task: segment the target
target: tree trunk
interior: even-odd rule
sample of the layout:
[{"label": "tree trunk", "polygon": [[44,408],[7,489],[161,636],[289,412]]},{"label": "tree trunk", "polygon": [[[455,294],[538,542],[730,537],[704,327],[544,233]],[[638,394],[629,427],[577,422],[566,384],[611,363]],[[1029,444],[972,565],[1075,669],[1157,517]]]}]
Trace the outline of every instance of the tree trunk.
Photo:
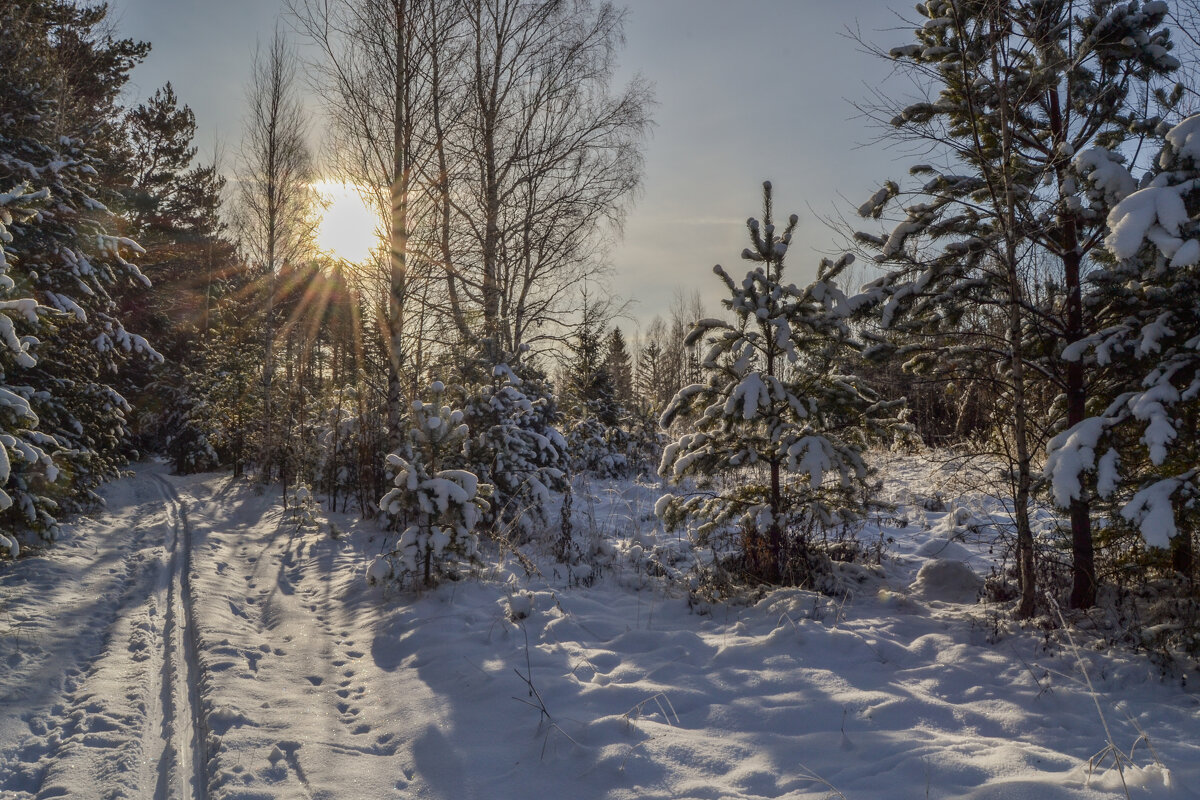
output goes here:
[{"label": "tree trunk", "polygon": [[1013,432],[1017,472],[1014,499],[1014,514],[1017,530],[1017,560],[1020,594],[1016,616],[1023,619],[1033,617],[1036,605],[1036,579],[1034,559],[1034,545],[1028,510],[1032,482],[1029,451],[1026,391],[1024,367],[1021,303],[1022,292],[1016,262],[1016,252],[1010,241],[1006,265],[1009,288],[1008,311],[1009,366],[1010,370],[1013,407]]},{"label": "tree trunk", "polygon": [[[1090,517],[1090,504],[1085,490],[1069,504],[1072,536],[1072,589],[1068,604],[1072,609],[1089,608],[1095,604],[1096,584],[1093,542]],[[1059,239],[1058,246],[1063,265],[1066,296],[1066,322],[1064,337],[1067,345],[1074,344],[1084,337],[1081,283],[1081,261],[1078,221],[1074,212],[1063,210],[1058,221]],[[1067,427],[1071,427],[1083,421],[1086,415],[1086,385],[1082,362],[1078,360],[1066,364]],[[1052,142],[1057,152],[1063,152],[1067,134],[1057,87],[1048,92],[1048,108]],[[1070,178],[1065,156],[1059,156],[1055,164],[1056,176],[1061,195],[1064,182]]]},{"label": "tree trunk", "polygon": [[387,399],[389,447],[396,451],[402,443],[401,424],[403,417],[403,333],[404,327],[403,306],[407,289],[407,249],[408,112],[407,0],[395,0],[395,68],[392,181],[390,191],[389,247],[390,253],[389,288],[387,315],[389,340],[388,383]]}]

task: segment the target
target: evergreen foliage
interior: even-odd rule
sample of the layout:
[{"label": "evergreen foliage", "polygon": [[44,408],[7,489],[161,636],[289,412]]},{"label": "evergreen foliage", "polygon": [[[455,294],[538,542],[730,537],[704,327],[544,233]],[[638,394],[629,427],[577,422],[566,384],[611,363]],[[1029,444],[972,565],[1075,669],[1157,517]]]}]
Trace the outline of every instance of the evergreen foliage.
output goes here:
[{"label": "evergreen foliage", "polygon": [[517,539],[526,539],[540,526],[544,528],[549,522],[553,494],[566,490],[568,443],[556,427],[558,413],[551,387],[543,374],[527,360],[500,350],[495,340],[483,339],[474,357],[474,368],[463,377],[474,380],[464,388],[464,420],[471,432],[463,450],[462,465],[492,487],[490,508],[484,513],[483,521],[495,534],[510,529]]},{"label": "evergreen foliage", "polygon": [[1200,454],[1200,224],[1200,119],[1194,116],[1168,130],[1159,157],[1144,177],[1136,180],[1126,168],[1109,160],[1102,175],[1087,161],[1081,170],[1091,189],[1097,211],[1107,211],[1106,260],[1091,274],[1085,303],[1099,323],[1097,332],[1070,347],[1064,357],[1084,362],[1091,369],[1108,368],[1110,377],[1092,404],[1095,413],[1053,438],[1046,467],[1057,502],[1063,505],[1090,490],[1111,508],[1114,524],[1106,539],[1123,561],[1132,544],[1113,537],[1122,531],[1136,530],[1148,548],[1173,551],[1173,567],[1189,580],[1195,580],[1195,539],[1200,523],[1195,501],[1200,495],[1197,464]]},{"label": "evergreen foliage", "polygon": [[614,399],[621,408],[628,409],[633,406],[633,381],[632,362],[623,333],[619,327],[614,326],[605,343],[604,369],[611,378]]},{"label": "evergreen foliage", "polygon": [[768,582],[819,585],[819,562],[813,547],[818,531],[856,518],[864,509],[868,467],[862,455],[872,435],[885,432],[890,404],[882,403],[855,377],[844,372],[846,361],[855,351],[846,319],[845,297],[834,282],[853,258],[822,262],[817,280],[802,290],[783,282],[784,258],[798,219],[793,215],[783,232],[777,234],[772,216],[770,183],[765,183],[763,219],[746,222],[753,245],[741,256],[756,265],[737,284],[719,264],[714,270],[731,293],[723,303],[734,315],[734,321],[703,319],[692,329],[688,343],[704,340],[707,349],[701,361],[704,381],[681,389],[661,416],[664,427],[683,421],[690,431],[664,449],[659,473],[676,485],[688,477],[704,481],[724,475],[734,479],[729,483],[662,497],[657,511],[669,527],[692,522],[702,544],[736,525],[745,568],[751,577]]},{"label": "evergreen foliage", "polygon": [[[19,500],[2,513],[7,530],[52,536],[57,514],[82,508],[95,500],[94,487],[116,474],[126,455],[128,403],[113,382],[113,373],[131,355],[160,358],[145,339],[124,329],[114,295],[125,286],[146,286],[146,278],[127,258],[142,251],[133,241],[115,234],[117,222],[98,197],[104,192],[96,176],[117,147],[115,100],[132,66],[147,52],[147,46],[127,40],[114,40],[102,31],[106,9],[68,3],[15,0],[0,8],[0,63],[5,64],[6,78],[0,82],[0,188],[8,198],[5,214],[4,259],[6,303],[20,301],[20,316],[4,315],[14,323],[7,345],[14,362],[4,363],[12,445],[24,442],[37,448],[19,448],[20,469],[7,471],[6,498],[18,494]],[[20,197],[42,202],[33,215]]]},{"label": "evergreen foliage", "polygon": [[403,529],[392,551],[377,558],[368,571],[369,580],[379,581],[392,576],[420,574],[426,585],[453,560],[472,560],[479,542],[474,528],[490,507],[486,499],[492,487],[481,483],[475,474],[453,466],[460,461],[469,432],[462,411],[444,404],[446,389],[442,382],[436,381],[430,386],[429,402],[414,401],[406,440],[401,449],[388,455],[387,460],[394,472],[394,488],[379,501],[380,508]]},{"label": "evergreen foliage", "polygon": [[569,342],[571,360],[567,366],[566,395],[571,408],[571,422],[566,436],[572,471],[578,473],[587,472],[607,477],[626,474],[629,468],[627,435],[620,427],[623,415],[606,343],[612,339],[604,335],[603,305],[588,304],[586,296],[582,316]]},{"label": "evergreen foliage", "polygon": [[[862,233],[857,237],[890,271],[864,295],[889,337],[880,337],[875,356],[905,357],[911,369],[964,382],[984,382],[1003,403],[994,440],[1011,464],[1022,596],[1018,612],[1024,617],[1034,613],[1033,539],[1026,513],[1033,486],[1034,455],[1053,427],[1075,425],[1085,417],[1092,377],[1061,354],[1092,331],[1080,297],[1091,252],[1101,237],[1105,216],[1086,201],[1080,167],[1090,163],[1106,174],[1159,128],[1160,118],[1147,112],[1153,98],[1164,108],[1179,98],[1157,84],[1178,67],[1164,23],[1168,4],[1100,0],[1083,9],[1068,0],[1010,0],[968,4],[931,0],[916,6],[923,19],[913,42],[889,52],[933,98],[901,108],[889,121],[898,139],[919,142],[940,157],[910,170],[920,183],[911,191],[890,180],[858,211],[864,217],[880,218],[897,197],[909,198],[901,219],[882,235]],[[1071,500],[1072,606],[1092,605],[1096,589],[1089,498],[1085,493]],[[1043,401],[1061,397],[1045,414]]]}]

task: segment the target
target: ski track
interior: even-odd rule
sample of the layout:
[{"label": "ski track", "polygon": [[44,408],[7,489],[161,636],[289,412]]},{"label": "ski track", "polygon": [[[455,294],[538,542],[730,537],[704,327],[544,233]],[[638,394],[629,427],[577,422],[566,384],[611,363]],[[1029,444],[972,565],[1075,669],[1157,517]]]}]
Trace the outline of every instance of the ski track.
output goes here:
[{"label": "ski track", "polygon": [[[0,748],[0,796],[17,800],[76,796],[82,784],[96,798],[152,798],[156,800],[207,800],[203,735],[196,734],[204,716],[196,713],[199,684],[188,574],[190,555],[186,511],[166,479],[155,473],[121,486],[132,494],[110,502],[103,517],[80,525],[89,529],[48,556],[42,589],[46,591],[41,627],[29,631],[30,649],[25,654],[26,674],[47,679],[39,693],[31,682],[19,682],[0,699],[0,710],[21,708],[29,732],[21,741]],[[88,551],[98,556],[90,570],[86,563],[55,580],[56,558],[86,560]],[[88,603],[54,602],[56,590],[64,590]],[[63,579],[79,579],[78,590],[71,592]],[[119,559],[122,567],[95,568]],[[66,547],[84,552],[62,553]],[[80,616],[80,606],[92,611]]]},{"label": "ski track", "polygon": [[166,501],[170,523],[170,566],[167,572],[167,606],[165,630],[163,677],[159,693],[163,706],[160,742],[162,751],[158,761],[158,781],[155,793],[155,800],[207,800],[207,731],[200,701],[200,668],[198,660],[193,607],[194,596],[191,590],[191,540],[186,508],[169,482],[160,475],[153,475]]}]

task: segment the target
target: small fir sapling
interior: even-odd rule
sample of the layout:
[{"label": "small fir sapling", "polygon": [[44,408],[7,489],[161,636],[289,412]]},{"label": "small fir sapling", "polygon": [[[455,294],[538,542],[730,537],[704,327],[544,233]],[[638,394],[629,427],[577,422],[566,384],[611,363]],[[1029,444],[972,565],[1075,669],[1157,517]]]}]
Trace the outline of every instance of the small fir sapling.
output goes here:
[{"label": "small fir sapling", "polygon": [[734,526],[741,532],[740,550],[748,574],[766,582],[816,583],[820,560],[812,548],[815,531],[855,519],[864,509],[868,471],[863,455],[872,434],[883,433],[893,421],[888,416],[897,403],[882,403],[858,378],[843,369],[856,350],[846,319],[845,297],[835,279],[854,260],[848,255],[836,262],[823,261],[816,281],[802,290],[783,282],[784,258],[798,219],[793,214],[781,235],[772,220],[771,185],[765,182],[763,220],[747,220],[752,244],[741,256],[754,265],[739,284],[719,265],[713,269],[731,293],[722,303],[734,313],[734,322],[708,318],[697,323],[687,339],[689,345],[704,339],[707,347],[700,365],[704,382],[680,389],[661,417],[664,428],[680,422],[689,432],[664,449],[659,473],[674,485],[690,477],[702,483],[723,475],[729,481],[662,497],[655,510],[668,526],[694,525],[701,544]]},{"label": "small fir sapling", "polygon": [[426,586],[432,582],[434,573],[453,559],[472,560],[478,543],[475,527],[489,508],[487,500],[492,487],[481,483],[475,473],[450,467],[460,461],[469,432],[461,411],[444,404],[445,386],[439,380],[430,385],[430,402],[414,401],[405,442],[399,450],[388,455],[387,460],[394,472],[395,487],[380,500],[380,508],[403,528],[394,549],[376,558],[368,568],[367,579],[373,583],[401,574],[421,574]]}]

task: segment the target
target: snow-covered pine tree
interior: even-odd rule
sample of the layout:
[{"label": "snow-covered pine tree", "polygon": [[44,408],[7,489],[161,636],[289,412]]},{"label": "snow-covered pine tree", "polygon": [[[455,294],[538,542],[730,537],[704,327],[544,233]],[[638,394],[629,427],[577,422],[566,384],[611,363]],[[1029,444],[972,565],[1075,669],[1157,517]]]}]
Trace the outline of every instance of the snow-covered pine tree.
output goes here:
[{"label": "snow-covered pine tree", "polygon": [[701,544],[736,525],[746,572],[757,580],[816,586],[821,563],[814,553],[815,535],[830,526],[855,519],[864,510],[868,469],[863,455],[872,434],[884,432],[892,404],[880,402],[858,379],[842,370],[855,349],[845,316],[845,297],[834,281],[854,257],[822,261],[817,279],[803,290],[783,282],[784,259],[797,219],[793,214],[781,235],[772,218],[771,184],[764,183],[764,218],[747,220],[753,246],[741,254],[756,265],[737,283],[719,265],[713,269],[731,293],[722,303],[735,314],[733,323],[711,318],[698,322],[688,337],[688,345],[704,339],[707,348],[701,361],[704,382],[687,386],[677,394],[662,415],[663,427],[682,421],[690,432],[665,448],[659,472],[674,484],[693,476],[705,486],[702,490],[664,495],[655,509],[669,527],[693,523]]},{"label": "snow-covered pine tree", "polygon": [[394,549],[376,558],[368,570],[368,580],[377,582],[392,576],[420,574],[427,586],[451,559],[472,560],[478,543],[475,527],[489,508],[487,500],[491,487],[480,483],[475,473],[450,467],[460,461],[469,433],[462,411],[445,404],[445,385],[436,380],[429,389],[429,402],[414,401],[406,440],[401,449],[388,455],[387,460],[394,472],[395,487],[380,500],[380,508],[403,528]]},{"label": "snow-covered pine tree", "polygon": [[[1159,80],[1177,67],[1163,23],[1168,3],[1097,0],[1084,9],[1070,0],[992,0],[976,3],[929,0],[916,6],[923,18],[914,43],[893,49],[889,56],[910,70],[919,89],[937,97],[887,112],[898,138],[931,150],[939,157],[910,171],[921,179],[901,220],[885,235],[859,235],[891,272],[872,287],[884,328],[907,329],[917,343],[908,355],[975,375],[1000,375],[996,391],[1005,398],[1012,423],[999,440],[1010,444],[1022,595],[1018,615],[1034,613],[1033,542],[1025,509],[1033,485],[1031,464],[1038,446],[1031,391],[1064,398],[1047,424],[1075,425],[1086,416],[1089,378],[1078,363],[1061,359],[1061,353],[1088,333],[1080,289],[1103,224],[1103,215],[1088,214],[1073,158],[1101,149],[1119,160],[1123,148],[1136,153],[1140,141],[1153,134],[1160,120],[1145,111]],[[1073,581],[1070,605],[1082,608],[1093,604],[1096,586],[1088,496],[1074,497],[1070,508]],[[877,218],[902,188],[890,180],[859,212]],[[966,329],[960,326],[965,309],[992,309],[995,330]],[[920,346],[958,333],[973,338],[945,354]]]},{"label": "snow-covered pine tree", "polygon": [[[48,197],[48,191],[30,192],[27,186],[17,186],[10,191],[0,192],[0,523],[5,532],[30,530],[41,533],[54,525],[41,484],[55,482],[57,469],[43,447],[51,443],[49,437],[37,430],[39,421],[29,402],[32,389],[20,383],[21,372],[37,363],[33,352],[38,340],[31,334],[20,331],[39,331],[46,310],[27,291],[21,291],[9,274],[9,257],[5,245],[13,239],[8,227],[16,221],[27,222]],[[20,550],[16,535],[0,532],[0,548],[15,557]]]},{"label": "snow-covered pine tree", "polygon": [[1108,211],[1105,250],[1109,257],[1090,277],[1085,303],[1098,322],[1099,331],[1072,346],[1064,356],[1092,368],[1107,367],[1112,375],[1094,408],[1095,413],[1053,438],[1046,467],[1056,501],[1064,506],[1089,488],[1113,505],[1115,529],[1132,525],[1151,548],[1172,549],[1175,568],[1190,580],[1195,578],[1195,538],[1200,528],[1200,307],[1200,116],[1192,116],[1170,129],[1154,167],[1139,181],[1113,156],[1096,151],[1076,159],[1096,209]]},{"label": "snow-covered pine tree", "polygon": [[102,32],[106,8],[57,1],[12,0],[0,7],[0,62],[5,65],[5,79],[0,81],[0,191],[26,193],[42,198],[35,214],[14,215],[6,225],[5,247],[9,298],[33,298],[49,312],[36,323],[29,314],[17,324],[17,336],[37,336],[36,361],[6,376],[12,391],[30,406],[18,414],[27,421],[37,418],[37,444],[54,458],[60,482],[52,481],[49,467],[39,466],[38,480],[25,483],[25,496],[9,530],[52,534],[56,510],[75,510],[94,499],[93,489],[124,463],[129,405],[112,383],[117,366],[132,353],[158,358],[145,339],[123,329],[112,294],[118,286],[145,284],[143,275],[126,257],[140,249],[133,242],[111,234],[117,223],[97,197],[98,154],[114,152],[115,100],[132,67],[149,47],[127,40],[114,40]]},{"label": "snow-covered pine tree", "polygon": [[477,475],[480,481],[492,486],[490,509],[485,512],[483,521],[496,533],[509,528],[518,540],[528,538],[537,528],[548,524],[553,493],[563,493],[567,484],[567,442],[556,427],[558,414],[554,397],[543,374],[519,354],[508,353],[500,349],[495,339],[481,340],[474,364],[475,382],[465,387],[464,420],[471,432],[463,448],[462,466]]}]

